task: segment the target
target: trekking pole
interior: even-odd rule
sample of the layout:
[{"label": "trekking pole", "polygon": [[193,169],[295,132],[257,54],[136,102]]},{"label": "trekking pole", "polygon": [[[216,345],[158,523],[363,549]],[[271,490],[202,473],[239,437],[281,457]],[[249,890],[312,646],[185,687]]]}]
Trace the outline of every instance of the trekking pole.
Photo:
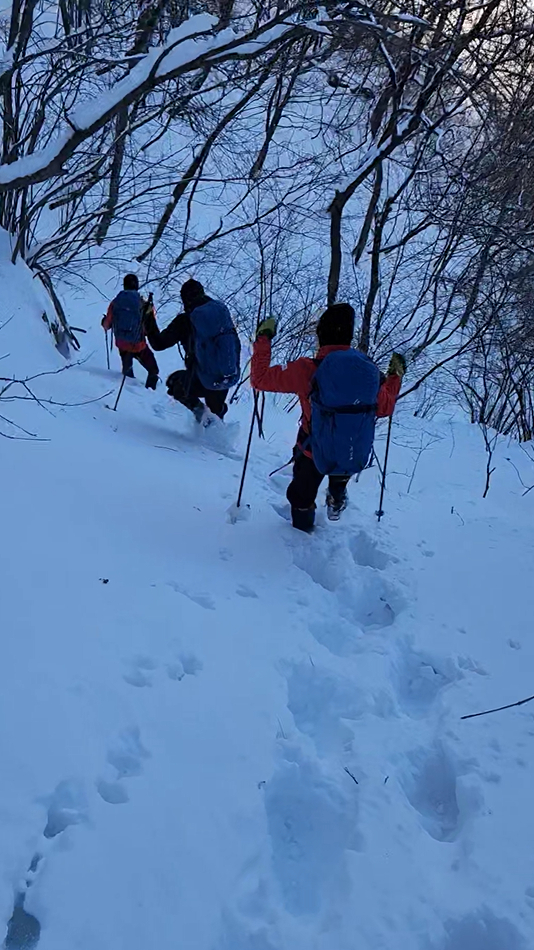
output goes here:
[{"label": "trekking pole", "polygon": [[123,374],[122,382],[121,383],[114,406],[113,407],[109,406],[105,407],[112,410],[112,411],[116,411],[121,396],[125,381],[126,377],[127,376]]},{"label": "trekking pole", "polygon": [[282,471],[286,468],[290,466],[294,461],[294,457],[291,458],[291,459],[282,465],[271,472],[270,472],[268,476],[269,478]]},{"label": "trekking pole", "polygon": [[106,353],[107,359],[107,369],[110,370],[110,354],[108,336],[108,332],[109,331],[105,330]]},{"label": "trekking pole", "polygon": [[257,413],[257,407],[258,395],[256,391],[254,391],[254,405],[251,422],[248,439],[243,468],[239,489],[236,507],[240,508],[249,458]]},{"label": "trekking pole", "polygon": [[388,459],[392,428],[392,414],[389,418],[388,430],[386,444],[382,475],[381,489],[379,507],[378,511],[376,513],[379,522],[384,514],[383,507],[382,508],[386,482],[386,476]]},{"label": "trekking pole", "polygon": [[259,397],[260,396],[256,395],[255,404],[255,415],[258,425],[258,434],[260,438],[264,439],[265,437],[263,427],[263,420],[265,404],[265,394],[266,393],[262,392],[262,406],[260,412],[259,405]]}]

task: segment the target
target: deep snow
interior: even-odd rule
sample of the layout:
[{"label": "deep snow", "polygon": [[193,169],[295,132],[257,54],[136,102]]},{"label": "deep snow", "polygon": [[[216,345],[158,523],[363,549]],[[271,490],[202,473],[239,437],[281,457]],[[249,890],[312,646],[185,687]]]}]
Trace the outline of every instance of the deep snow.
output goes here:
[{"label": "deep snow", "polygon": [[[0,412],[49,442],[0,441],[3,480],[0,585],[3,648],[0,669],[0,911],[9,949],[38,946],[40,950],[460,950],[532,950],[534,911],[532,820],[534,705],[462,722],[460,716],[531,695],[533,688],[533,492],[525,496],[511,459],[529,486],[534,476],[520,447],[500,442],[490,495],[483,501],[485,459],[481,434],[452,414],[420,421],[402,404],[396,414],[385,519],[377,525],[378,475],[375,466],[351,487],[351,508],[337,526],[321,521],[314,537],[298,536],[284,519],[287,471],[268,479],[268,473],[289,457],[297,419],[269,400],[264,443],[255,440],[245,492],[250,518],[231,525],[226,514],[236,495],[250,411],[249,394],[233,407],[227,431],[198,434],[184,409],[143,388],[144,372],[138,367],[136,383],[128,383],[116,415],[104,407],[110,398],[74,408],[0,402]],[[63,366],[41,321],[27,272],[2,263],[0,280],[14,317],[0,333],[1,375]],[[83,340],[84,364],[35,383],[40,396],[78,404],[118,387],[118,355],[108,373],[99,322],[103,306],[96,294],[68,301],[74,324],[93,328]],[[158,355],[163,373],[179,365],[176,351]],[[407,494],[419,446],[436,439],[421,455]],[[376,451],[383,456],[383,423]]]}]

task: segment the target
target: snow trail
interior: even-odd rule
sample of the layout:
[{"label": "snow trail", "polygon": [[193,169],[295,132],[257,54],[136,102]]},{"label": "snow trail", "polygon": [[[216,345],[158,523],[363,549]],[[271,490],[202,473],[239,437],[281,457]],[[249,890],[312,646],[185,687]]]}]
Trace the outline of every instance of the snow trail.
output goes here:
[{"label": "snow trail", "polygon": [[[351,505],[339,525],[320,520],[314,537],[299,536],[281,516],[288,473],[266,478],[289,454],[296,420],[268,405],[265,443],[255,442],[245,493],[251,518],[231,525],[225,514],[236,497],[249,399],[232,408],[230,431],[195,435],[185,410],[135,381],[126,385],[117,415],[97,404],[48,416],[28,405],[17,407],[17,421],[30,421],[49,444],[0,443],[5,481],[1,570],[4,655],[0,673],[0,740],[5,776],[0,793],[1,908],[6,950],[147,950],[176,950],[392,950],[532,950],[533,876],[528,828],[531,810],[533,713],[527,708],[461,724],[460,715],[529,693],[534,650],[528,621],[534,606],[530,578],[534,541],[527,517],[533,497],[521,498],[504,466],[496,472],[493,492],[483,503],[479,483],[485,460],[475,430],[459,421],[426,423],[399,411],[392,466],[385,518],[376,525],[377,477],[372,468],[350,489]],[[68,400],[92,398],[120,380],[116,367],[107,373],[97,335],[91,360],[47,384]],[[411,464],[410,431],[441,426],[443,440],[421,462],[409,495],[403,473]],[[174,354],[163,355],[163,370],[176,368]],[[444,436],[454,425],[456,453]]]}]

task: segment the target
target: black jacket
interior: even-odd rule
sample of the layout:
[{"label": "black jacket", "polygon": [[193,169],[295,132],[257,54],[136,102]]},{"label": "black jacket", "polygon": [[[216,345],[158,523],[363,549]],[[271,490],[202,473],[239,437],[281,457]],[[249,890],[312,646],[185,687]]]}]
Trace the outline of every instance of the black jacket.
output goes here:
[{"label": "black jacket", "polygon": [[[151,346],[154,351],[160,351],[168,349],[175,345],[182,346],[185,353],[185,367],[190,370],[194,365],[193,330],[189,314],[185,312],[177,315],[165,329],[160,331],[153,313],[145,320],[145,328],[147,337]],[[207,302],[212,298],[206,296],[195,302],[195,307]]]}]

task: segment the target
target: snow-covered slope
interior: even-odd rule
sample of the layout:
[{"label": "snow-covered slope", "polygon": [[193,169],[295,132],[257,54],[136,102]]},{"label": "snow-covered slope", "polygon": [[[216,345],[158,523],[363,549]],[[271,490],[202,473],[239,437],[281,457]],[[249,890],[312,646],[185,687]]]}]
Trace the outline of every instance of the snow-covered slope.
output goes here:
[{"label": "snow-covered slope", "polygon": [[[255,440],[245,493],[250,519],[231,525],[225,512],[235,500],[250,411],[248,395],[236,406],[225,434],[195,432],[184,409],[142,388],[143,375],[127,385],[116,415],[101,401],[70,409],[13,402],[0,411],[50,442],[0,441],[2,492],[0,722],[0,912],[9,950],[236,950],[533,950],[534,880],[531,833],[534,705],[463,722],[459,717],[533,694],[533,492],[526,496],[509,457],[529,486],[534,478],[519,447],[500,444],[491,494],[483,501],[485,458],[480,432],[451,416],[422,422],[400,405],[395,423],[385,519],[377,525],[378,469],[367,470],[351,491],[351,508],[338,526],[321,522],[313,538],[297,535],[283,518],[287,474],[267,475],[289,457],[296,419],[269,402],[264,443]],[[100,330],[83,338],[87,362],[39,384],[57,402],[84,402],[118,386],[118,359],[108,373]],[[35,344],[30,316],[20,313],[10,331]],[[162,373],[177,366],[176,353],[161,356]],[[59,358],[51,346],[41,360],[54,370]],[[75,323],[89,325],[80,300]],[[102,308],[93,301],[95,326]],[[383,428],[376,451],[383,456]]]}]

